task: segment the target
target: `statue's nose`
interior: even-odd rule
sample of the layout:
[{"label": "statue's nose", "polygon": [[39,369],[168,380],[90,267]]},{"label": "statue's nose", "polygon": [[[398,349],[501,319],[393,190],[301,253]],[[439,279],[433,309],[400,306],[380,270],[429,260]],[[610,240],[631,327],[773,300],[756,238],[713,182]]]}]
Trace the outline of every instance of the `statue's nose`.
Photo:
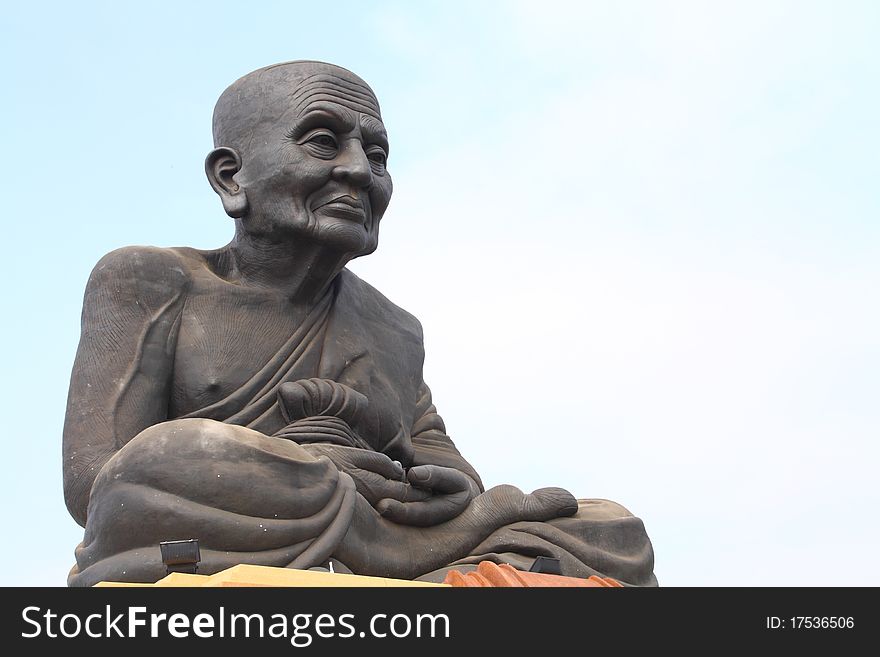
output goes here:
[{"label": "statue's nose", "polygon": [[337,162],[333,172],[337,178],[346,180],[358,187],[368,187],[372,181],[372,172],[368,158],[359,140],[352,139],[344,143],[337,157]]}]

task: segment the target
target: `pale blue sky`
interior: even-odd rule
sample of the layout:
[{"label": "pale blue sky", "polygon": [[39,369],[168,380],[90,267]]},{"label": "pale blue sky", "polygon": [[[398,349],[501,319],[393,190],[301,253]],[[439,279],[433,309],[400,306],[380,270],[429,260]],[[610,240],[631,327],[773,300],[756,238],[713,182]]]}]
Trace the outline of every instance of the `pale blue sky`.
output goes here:
[{"label": "pale blue sky", "polygon": [[877,180],[880,169],[880,8],[873,2],[481,2],[215,2],[34,2],[6,6],[0,32],[5,84],[2,129],[8,318],[3,327],[3,414],[7,472],[0,483],[9,526],[3,545],[3,584],[63,585],[82,531],[67,515],[61,489],[61,430],[84,285],[91,267],[105,252],[127,244],[221,246],[231,237],[231,224],[203,176],[213,102],[226,85],[254,68],[289,59],[322,59],[351,68],[374,86],[389,130],[395,192],[376,253],[352,268],[422,320],[427,338],[426,376],[453,438],[489,484],[563,485],[579,496],[615,498],[643,518],[655,545],[657,577],[666,585],[880,584],[877,475],[880,431],[880,196]]}]

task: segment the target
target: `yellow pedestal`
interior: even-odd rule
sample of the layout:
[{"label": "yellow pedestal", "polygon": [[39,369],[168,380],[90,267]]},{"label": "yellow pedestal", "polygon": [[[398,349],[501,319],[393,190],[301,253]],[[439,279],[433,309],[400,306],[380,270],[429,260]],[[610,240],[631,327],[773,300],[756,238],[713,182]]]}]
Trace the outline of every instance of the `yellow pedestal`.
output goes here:
[{"label": "yellow pedestal", "polygon": [[95,587],[342,587],[445,587],[449,585],[424,582],[315,571],[300,570],[263,566],[240,564],[211,575],[173,573],[154,583],[99,582]]}]

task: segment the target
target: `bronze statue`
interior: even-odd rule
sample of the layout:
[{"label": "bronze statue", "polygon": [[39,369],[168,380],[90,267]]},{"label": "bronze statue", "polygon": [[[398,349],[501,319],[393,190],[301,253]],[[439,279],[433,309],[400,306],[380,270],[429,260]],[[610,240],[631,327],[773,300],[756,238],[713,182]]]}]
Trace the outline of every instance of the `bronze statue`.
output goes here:
[{"label": "bronze statue", "polygon": [[236,81],[220,97],[213,116],[214,148],[205,160],[207,177],[236,227],[231,244],[211,252],[185,248],[126,247],[108,254],[95,266],[85,293],[81,339],[71,379],[63,446],[65,500],[72,515],[86,529],[68,584],[89,586],[101,580],[153,581],[165,575],[158,544],[166,540],[199,538],[202,574],[242,563],[304,568],[333,566],[337,572],[441,581],[452,564],[464,571],[485,559],[527,570],[537,556],[558,557],[565,576],[608,576],[633,585],[654,585],[652,548],[640,520],[612,501],[576,499],[564,489],[548,488],[525,494],[510,485],[484,491],[479,476],[449,438],[421,374],[424,355],[421,324],[344,267],[350,260],[376,250],[379,225],[393,191],[387,167],[389,145],[376,97],[363,80],[343,68],[319,62],[293,62],[263,68]]}]

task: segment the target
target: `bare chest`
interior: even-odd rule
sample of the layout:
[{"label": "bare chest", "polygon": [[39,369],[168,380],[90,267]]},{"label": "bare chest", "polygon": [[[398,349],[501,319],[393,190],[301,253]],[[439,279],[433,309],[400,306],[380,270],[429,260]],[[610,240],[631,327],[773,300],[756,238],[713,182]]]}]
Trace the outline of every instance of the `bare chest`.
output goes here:
[{"label": "bare chest", "polygon": [[202,408],[226,397],[247,382],[290,338],[307,314],[283,300],[257,294],[231,293],[227,290],[223,294],[199,293],[189,298],[180,318],[172,380],[170,417],[178,417]]}]

